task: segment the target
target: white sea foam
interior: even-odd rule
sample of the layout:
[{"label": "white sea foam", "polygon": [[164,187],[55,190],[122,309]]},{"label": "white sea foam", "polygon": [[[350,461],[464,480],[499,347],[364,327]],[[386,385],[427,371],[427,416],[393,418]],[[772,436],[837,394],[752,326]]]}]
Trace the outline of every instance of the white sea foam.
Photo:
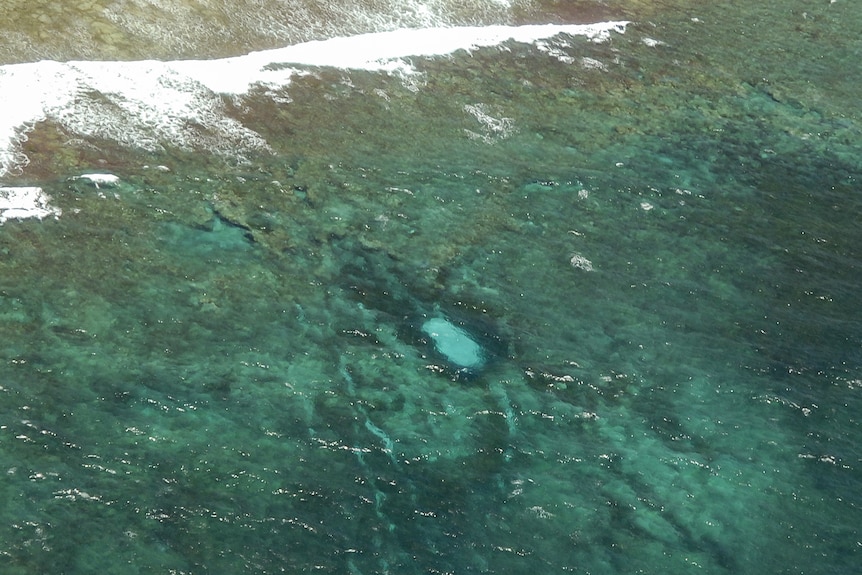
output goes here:
[{"label": "white sea foam", "polygon": [[40,187],[0,187],[0,224],[12,219],[36,218],[41,219],[51,215],[58,217],[62,214],[60,209],[50,205],[50,197],[45,194]]},{"label": "white sea foam", "polygon": [[574,268],[583,270],[584,271],[593,271],[594,269],[593,265],[591,261],[585,257],[576,253],[571,256],[570,261],[571,264]]},{"label": "white sea foam", "polygon": [[414,69],[402,59],[411,56],[436,56],[450,54],[458,50],[466,50],[496,45],[509,40],[527,43],[565,33],[574,36],[585,36],[599,42],[607,40],[612,32],[624,32],[627,22],[605,22],[591,25],[543,25],[405,29],[308,42],[279,49],[256,52],[243,56],[218,60],[200,61],[189,60],[169,63],[171,68],[219,93],[239,94],[247,92],[253,84],[285,86],[296,69],[273,69],[272,64],[290,64],[409,73]]},{"label": "white sea foam", "polygon": [[212,44],[242,45],[266,38],[270,45],[291,45],[306,41],[407,28],[425,28],[510,23],[518,13],[534,12],[533,0],[217,0],[179,1],[175,0],[112,0],[100,13],[122,30],[126,38],[155,44],[163,52],[185,53],[212,50]]},{"label": "white sea foam", "polygon": [[19,146],[35,123],[48,119],[59,122],[68,132],[82,136],[97,137],[144,149],[158,150],[167,145],[183,149],[199,149],[236,155],[269,148],[262,137],[226,114],[223,96],[240,96],[256,85],[272,91],[288,86],[293,76],[310,66],[371,70],[408,75],[415,71],[404,59],[410,56],[438,56],[512,41],[529,43],[563,34],[586,37],[598,42],[607,40],[613,32],[624,32],[627,22],[606,22],[588,25],[545,25],[407,29],[311,42],[219,60],[108,62],[43,62],[0,66],[0,92],[3,98],[3,110],[0,114],[0,177],[27,164]]},{"label": "white sea foam", "polygon": [[75,178],[76,179],[84,180],[88,182],[96,188],[105,187],[114,187],[120,182],[119,177],[113,174],[103,173],[86,173],[88,174],[83,174]]},{"label": "white sea foam", "polygon": [[473,117],[478,121],[481,130],[481,134],[465,128],[465,131],[469,137],[480,140],[486,143],[491,144],[498,140],[507,138],[516,130],[513,119],[506,117],[497,117],[490,114],[488,105],[482,103],[465,105],[463,108],[465,112]]}]

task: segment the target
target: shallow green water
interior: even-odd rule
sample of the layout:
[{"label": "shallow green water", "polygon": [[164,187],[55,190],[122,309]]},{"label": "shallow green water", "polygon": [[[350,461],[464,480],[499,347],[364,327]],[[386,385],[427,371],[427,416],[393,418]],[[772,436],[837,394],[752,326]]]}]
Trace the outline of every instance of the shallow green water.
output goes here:
[{"label": "shallow green water", "polygon": [[[860,281],[859,108],[851,106],[852,71],[837,73],[858,47],[846,35],[804,62],[779,56],[802,48],[785,31],[851,27],[848,16],[822,8],[803,20],[792,2],[761,9],[773,31],[736,45],[734,32],[766,23],[717,9],[636,23],[607,45],[574,40],[565,63],[523,44],[414,63],[423,74],[419,86],[377,73],[318,70],[288,87],[289,105],[258,93],[236,104],[232,114],[270,141],[275,153],[235,160],[177,150],[141,154],[98,140],[72,145],[54,124],[38,125],[26,146],[32,165],[5,184],[40,184],[64,213],[58,220],[8,222],[0,227],[0,430],[0,572],[5,573],[709,573],[855,573],[862,540],[860,517]],[[488,364],[472,374],[450,365],[421,328],[429,318],[443,318],[465,330],[487,352]],[[90,171],[116,173],[122,183],[98,188],[74,177]]]}]

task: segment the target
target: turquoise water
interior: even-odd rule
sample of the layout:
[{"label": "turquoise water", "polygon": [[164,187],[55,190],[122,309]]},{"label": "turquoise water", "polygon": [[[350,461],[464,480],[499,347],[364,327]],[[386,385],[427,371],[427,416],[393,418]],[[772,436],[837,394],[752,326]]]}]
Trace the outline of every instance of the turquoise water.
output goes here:
[{"label": "turquoise water", "polygon": [[[0,573],[690,573],[856,573],[862,546],[860,248],[860,111],[853,97],[855,36],[840,34],[859,20],[845,4],[814,8],[778,2],[728,16],[725,7],[649,12],[604,44],[572,37],[554,56],[531,45],[513,43],[444,57],[411,59],[419,74],[411,80],[380,72],[316,68],[273,95],[260,90],[226,102],[230,116],[265,138],[272,150],[234,156],[171,145],[141,151],[104,138],[82,137],[49,120],[37,125],[23,148],[31,163],[0,181],[4,186],[39,185],[63,213],[59,218],[7,220],[0,228]],[[97,186],[78,175],[114,173],[120,182]],[[446,344],[429,334],[429,325],[457,330]]]}]

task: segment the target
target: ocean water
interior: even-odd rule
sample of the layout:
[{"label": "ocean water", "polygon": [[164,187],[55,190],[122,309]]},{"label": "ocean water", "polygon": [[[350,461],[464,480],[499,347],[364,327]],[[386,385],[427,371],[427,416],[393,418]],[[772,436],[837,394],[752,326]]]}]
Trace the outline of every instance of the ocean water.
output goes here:
[{"label": "ocean water", "polygon": [[862,112],[858,100],[861,14],[850,1],[755,3],[506,1],[502,0],[389,2],[82,0],[76,3],[6,1],[0,11],[0,382],[0,574],[217,574],[226,573],[439,574],[491,573],[674,574],[857,574],[862,544],[862,231]]}]

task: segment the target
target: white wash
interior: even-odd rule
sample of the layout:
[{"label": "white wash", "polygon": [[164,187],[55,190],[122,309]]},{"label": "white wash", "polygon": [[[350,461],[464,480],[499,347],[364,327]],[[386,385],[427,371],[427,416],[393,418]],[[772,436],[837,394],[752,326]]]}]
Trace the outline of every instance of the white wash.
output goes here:
[{"label": "white wash", "polygon": [[223,96],[241,96],[257,85],[273,90],[288,86],[292,76],[314,66],[369,70],[408,75],[415,71],[404,59],[409,56],[434,56],[512,41],[530,43],[562,34],[587,37],[595,41],[606,41],[612,32],[624,33],[627,22],[607,22],[585,25],[541,25],[406,29],[309,42],[232,58],[209,60],[115,62],[111,61],[41,62],[0,66],[0,93],[5,101],[0,119],[0,177],[27,165],[19,147],[35,123],[48,119],[59,122],[69,132],[87,137],[93,136],[148,150],[159,150],[164,142],[185,149],[200,149],[223,154],[237,154],[269,148],[261,136],[224,113]]}]

